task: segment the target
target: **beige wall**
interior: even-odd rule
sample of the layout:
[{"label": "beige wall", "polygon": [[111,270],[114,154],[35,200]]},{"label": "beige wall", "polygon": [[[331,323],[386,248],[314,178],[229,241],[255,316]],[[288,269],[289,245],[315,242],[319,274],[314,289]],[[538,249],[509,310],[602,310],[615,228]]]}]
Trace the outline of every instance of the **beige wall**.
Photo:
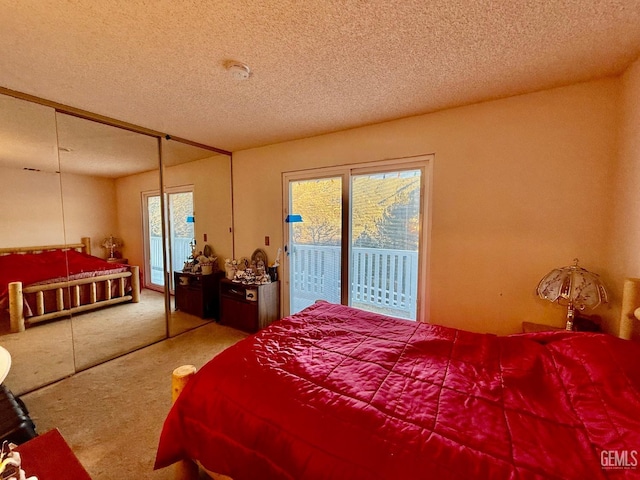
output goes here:
[{"label": "beige wall", "polygon": [[114,179],[68,174],[62,174],[61,182],[62,186],[65,231],[67,242],[72,243],[78,243],[82,237],[87,236],[91,237],[91,254],[105,259],[109,254],[101,245],[104,238],[111,234],[116,235],[117,229],[116,201],[115,184]]},{"label": "beige wall", "polygon": [[55,173],[27,171],[3,167],[0,171],[0,207],[2,214],[4,228],[0,229],[0,243],[7,247],[22,246],[47,245],[80,242],[81,237],[88,236],[92,238],[92,253],[97,256],[104,256],[105,252],[100,246],[102,239],[116,228],[115,195],[114,180],[67,174],[60,175]]},{"label": "beige wall", "polygon": [[622,88],[620,138],[615,183],[611,193],[614,203],[610,240],[611,276],[618,280],[613,285],[611,298],[616,322],[618,318],[622,283],[620,279],[627,277],[640,277],[640,190],[639,186],[640,176],[640,58],[626,71],[621,80]]},{"label": "beige wall", "polygon": [[[608,283],[620,282],[609,267],[606,231],[609,226],[618,123],[620,83],[617,79],[606,79],[351,130],[234,153],[234,210],[236,257],[250,255],[254,249],[262,246],[272,259],[283,240],[281,172],[338,164],[366,162],[431,153],[436,154],[433,169],[431,250],[430,265],[430,321],[471,330],[504,334],[519,331],[522,320],[563,324],[563,309],[536,298],[534,293],[538,280],[553,267],[570,264],[576,256],[584,267],[602,274]],[[264,235],[271,236],[271,247],[264,247]],[[603,308],[598,313],[606,316],[611,311]]]},{"label": "beige wall", "polygon": [[0,238],[0,247],[10,247],[65,244],[62,216],[62,200],[59,174],[44,171],[38,172],[12,168],[0,168],[0,209],[1,215]]}]

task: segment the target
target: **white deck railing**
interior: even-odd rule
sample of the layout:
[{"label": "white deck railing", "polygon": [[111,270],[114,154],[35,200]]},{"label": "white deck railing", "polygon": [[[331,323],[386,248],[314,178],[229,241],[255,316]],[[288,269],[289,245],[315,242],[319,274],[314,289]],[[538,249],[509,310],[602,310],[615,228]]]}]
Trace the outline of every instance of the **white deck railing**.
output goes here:
[{"label": "white deck railing", "polygon": [[[416,319],[418,266],[418,255],[416,251],[370,248],[353,248],[350,297],[352,306],[405,318]],[[290,262],[292,311],[298,311],[319,299],[340,303],[340,246],[296,245],[291,250]]]},{"label": "white deck railing", "polygon": [[[353,248],[350,300],[352,306],[400,317],[416,319],[418,266],[418,255],[415,251],[369,248]],[[292,313],[299,311],[320,299],[340,304],[340,269],[341,265],[340,246],[296,245],[291,250],[290,260]],[[152,283],[163,286],[163,270],[161,237],[151,237],[151,253]],[[174,238],[172,251],[173,255],[173,271],[181,271],[184,263],[191,253],[190,238]]]},{"label": "white deck railing", "polygon": [[[151,282],[156,285],[164,285],[163,265],[162,254],[162,237],[152,236],[150,239],[151,263],[150,261],[151,271]],[[191,238],[184,238],[174,237],[172,240],[172,261],[173,271],[182,271],[185,262],[191,254],[191,245],[190,247]]]}]

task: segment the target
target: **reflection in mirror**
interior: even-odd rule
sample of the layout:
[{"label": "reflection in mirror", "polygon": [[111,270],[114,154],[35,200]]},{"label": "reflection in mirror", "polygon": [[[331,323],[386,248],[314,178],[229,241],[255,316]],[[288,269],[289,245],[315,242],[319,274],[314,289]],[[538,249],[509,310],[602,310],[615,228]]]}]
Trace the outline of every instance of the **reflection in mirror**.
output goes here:
[{"label": "reflection in mirror", "polygon": [[169,335],[173,336],[218,318],[218,284],[223,275],[224,259],[233,257],[231,182],[231,159],[229,155],[172,140],[162,139],[162,156],[164,172],[165,199],[168,206],[168,261],[170,285],[167,294],[171,294],[171,313],[169,317]]},{"label": "reflection in mirror", "polygon": [[[51,320],[36,321],[39,313],[55,312],[58,304],[68,304],[68,296],[60,289],[45,290],[42,294],[28,292],[38,283],[38,289],[54,287],[56,283],[66,280],[67,269],[66,252],[62,249],[43,252],[43,246],[63,246],[65,242],[54,108],[0,94],[0,211],[0,285],[0,344],[8,350],[12,357],[12,365],[5,383],[17,396],[74,373],[74,366],[71,323],[67,316]],[[31,253],[28,247],[42,247]]]},{"label": "reflection in mirror", "polygon": [[141,193],[150,189],[158,189],[160,184],[158,138],[62,113],[56,113],[65,232],[68,243],[82,237],[91,237],[91,255],[73,257],[76,262],[69,262],[70,280],[77,282],[72,323],[76,370],[80,370],[155,342],[166,337],[167,324],[163,293],[141,287],[140,274],[145,259],[142,222],[143,213]]}]

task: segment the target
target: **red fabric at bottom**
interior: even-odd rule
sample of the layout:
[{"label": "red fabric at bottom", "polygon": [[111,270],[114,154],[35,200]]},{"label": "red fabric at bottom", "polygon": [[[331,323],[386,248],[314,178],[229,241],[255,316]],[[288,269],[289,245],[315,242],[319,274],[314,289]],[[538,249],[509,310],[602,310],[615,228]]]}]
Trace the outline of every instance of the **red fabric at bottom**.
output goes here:
[{"label": "red fabric at bottom", "polygon": [[318,303],[234,345],[205,365],[188,384],[164,422],[155,467],[163,467],[183,458],[197,459],[209,470],[231,476],[234,480],[269,479],[508,479],[570,479],[638,478],[639,468],[607,469],[602,463],[602,452],[640,450],[640,346],[603,334],[561,332],[497,337],[386,317],[338,305]]},{"label": "red fabric at bottom", "polygon": [[17,449],[21,456],[22,468],[27,476],[37,476],[39,480],[59,480],[63,479],[84,480],[91,480],[89,475],[72,451],[58,430],[54,429],[38,436],[21,445]]}]

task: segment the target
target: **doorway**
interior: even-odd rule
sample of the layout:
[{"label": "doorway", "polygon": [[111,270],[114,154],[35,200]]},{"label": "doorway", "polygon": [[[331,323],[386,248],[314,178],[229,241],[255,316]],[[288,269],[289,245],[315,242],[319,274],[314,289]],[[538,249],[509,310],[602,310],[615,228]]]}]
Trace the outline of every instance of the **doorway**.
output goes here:
[{"label": "doorway", "polygon": [[[169,289],[173,293],[173,284],[174,272],[182,270],[184,264],[192,253],[195,235],[195,221],[193,199],[193,186],[171,187],[166,189],[169,225],[168,250],[170,259],[169,264],[169,276],[170,282]],[[145,287],[156,290],[163,291],[165,286],[161,226],[161,205],[159,192],[145,192],[143,195],[145,231]]]},{"label": "doorway", "polygon": [[415,320],[427,314],[421,312],[421,304],[426,303],[424,294],[420,294],[419,286],[426,282],[427,235],[425,235],[427,195],[429,156],[366,165],[285,173],[283,180],[286,210],[285,229],[286,258],[284,264],[285,289],[284,300],[285,314],[296,313],[319,299],[398,317]]}]

